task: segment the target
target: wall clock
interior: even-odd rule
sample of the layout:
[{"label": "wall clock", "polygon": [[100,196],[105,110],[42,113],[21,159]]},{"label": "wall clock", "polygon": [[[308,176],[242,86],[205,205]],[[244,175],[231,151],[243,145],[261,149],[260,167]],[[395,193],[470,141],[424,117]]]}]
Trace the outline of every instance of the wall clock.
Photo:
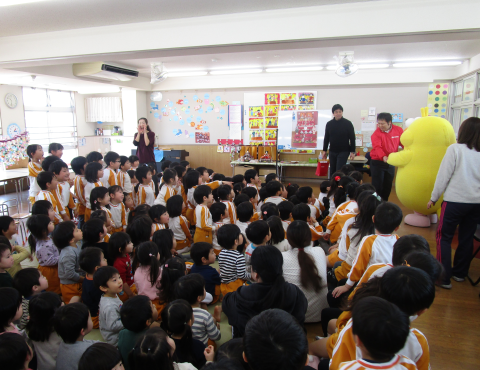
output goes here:
[{"label": "wall clock", "polygon": [[10,93],[7,93],[5,96],[4,100],[6,105],[10,108],[12,109],[16,107],[18,103],[18,99],[17,98],[14,94]]},{"label": "wall clock", "polygon": [[7,128],[7,135],[11,138],[12,138],[17,135],[19,135],[21,134],[21,130],[18,124],[14,123],[11,123]]}]

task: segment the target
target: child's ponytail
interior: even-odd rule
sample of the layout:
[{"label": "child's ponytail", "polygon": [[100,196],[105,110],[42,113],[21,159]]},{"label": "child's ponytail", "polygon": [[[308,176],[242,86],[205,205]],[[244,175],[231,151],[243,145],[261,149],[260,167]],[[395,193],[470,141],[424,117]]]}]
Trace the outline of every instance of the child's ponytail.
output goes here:
[{"label": "child's ponytail", "polygon": [[31,254],[35,254],[36,250],[36,246],[37,240],[41,240],[46,238],[48,234],[48,226],[51,222],[50,218],[46,215],[41,214],[39,215],[32,215],[27,221],[26,225],[30,232],[30,234],[28,238],[28,242],[30,246]]},{"label": "child's ponytail", "polygon": [[175,297],[174,294],[174,283],[181,277],[185,275],[186,268],[185,264],[181,258],[177,257],[173,257],[167,260],[163,268],[160,287],[159,298],[160,303],[165,304],[173,301]]},{"label": "child's ponytail", "polygon": [[327,194],[328,199],[329,198],[332,196],[334,196],[337,190],[340,179],[345,176],[343,172],[337,171],[332,176],[330,184],[330,189]]},{"label": "child's ponytail", "polygon": [[170,181],[173,179],[174,180],[177,175],[176,171],[175,171],[171,169],[166,169],[163,173],[163,178],[162,176],[163,182],[160,186],[159,191],[165,185],[170,185]]},{"label": "child's ponytail", "polygon": [[92,212],[96,210],[101,210],[101,205],[98,199],[103,199],[108,192],[108,188],[101,186],[100,187],[96,187],[92,189],[90,196],[91,210]]},{"label": "child's ponytail", "polygon": [[347,185],[356,181],[352,178],[348,176],[343,176],[338,182],[338,187],[336,192],[334,196],[334,200],[335,206],[336,208],[347,200]]},{"label": "child's ponytail", "polygon": [[143,242],[137,246],[133,265],[136,271],[139,265],[145,268],[149,268],[149,281],[152,287],[156,285],[158,278],[160,274],[160,264],[157,258],[158,254],[159,254],[157,245],[155,243],[147,241],[149,242]]},{"label": "child's ponytail", "polygon": [[374,192],[370,190],[366,190],[359,195],[357,200],[359,212],[356,217],[352,227],[358,229],[357,233],[353,236],[352,240],[358,238],[357,243],[361,240],[366,236],[375,233],[375,229],[374,224],[372,218],[374,216],[376,208],[381,204],[381,198]]},{"label": "child's ponytail", "polygon": [[142,339],[138,340],[133,349],[129,354],[128,358],[129,364],[131,369],[151,369],[174,370],[173,360],[170,355],[171,348],[167,340],[168,336],[164,330],[158,327],[155,327],[148,330],[145,334]]},{"label": "child's ponytail", "polygon": [[163,310],[161,314],[162,321],[161,326],[169,335],[181,336],[180,343],[177,347],[173,358],[175,362],[188,362],[196,366],[197,361],[194,355],[192,344],[192,330],[189,324],[192,318],[193,312],[191,305],[185,300],[181,299],[177,299],[167,305]]}]

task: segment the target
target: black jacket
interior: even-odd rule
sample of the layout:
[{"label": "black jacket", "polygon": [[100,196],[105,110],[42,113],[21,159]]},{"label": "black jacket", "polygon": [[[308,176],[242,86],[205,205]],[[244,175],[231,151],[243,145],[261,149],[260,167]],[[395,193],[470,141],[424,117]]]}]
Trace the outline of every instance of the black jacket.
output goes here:
[{"label": "black jacket", "polygon": [[248,286],[242,286],[235,292],[226,294],[223,300],[222,305],[223,312],[227,315],[229,324],[233,327],[233,338],[243,337],[246,325],[249,320],[266,309],[275,308],[280,308],[289,313],[297,319],[299,323],[303,326],[308,305],[307,299],[302,291],[295,285],[284,282],[285,296],[283,307],[262,307],[261,301],[268,293],[272,286],[271,284],[255,283]]},{"label": "black jacket", "polygon": [[339,121],[335,120],[335,118],[326,123],[323,150],[327,151],[330,143],[330,151],[337,153],[342,152],[355,152],[355,134],[354,127],[352,122],[342,117]]}]

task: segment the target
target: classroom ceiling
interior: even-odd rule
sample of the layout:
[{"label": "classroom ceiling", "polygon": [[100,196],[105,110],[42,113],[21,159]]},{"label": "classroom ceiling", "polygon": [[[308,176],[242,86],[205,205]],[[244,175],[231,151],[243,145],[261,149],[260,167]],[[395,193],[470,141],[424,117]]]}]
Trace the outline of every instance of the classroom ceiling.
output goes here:
[{"label": "classroom ceiling", "polygon": [[227,1],[223,0],[126,0],[48,0],[39,2],[0,7],[0,37],[20,35],[65,30],[163,20],[248,12],[316,6],[378,1],[387,1],[384,0],[260,0]]}]

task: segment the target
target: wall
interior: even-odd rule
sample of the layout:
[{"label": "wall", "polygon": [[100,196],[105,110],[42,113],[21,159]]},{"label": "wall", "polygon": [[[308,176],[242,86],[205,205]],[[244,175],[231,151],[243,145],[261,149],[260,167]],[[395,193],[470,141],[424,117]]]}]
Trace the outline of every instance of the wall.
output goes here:
[{"label": "wall", "polygon": [[[18,86],[6,85],[0,85],[0,111],[1,125],[2,131],[1,135],[6,135],[6,130],[8,126],[12,123],[18,124],[22,131],[25,130],[25,122],[23,100],[22,87]],[[17,107],[13,109],[9,108],[5,103],[4,98],[7,93],[13,93],[17,98],[18,102]]]},{"label": "wall", "polygon": [[[242,90],[238,89],[226,90],[202,90],[185,92],[173,91],[163,92],[163,98],[161,102],[155,102],[155,106],[158,105],[158,110],[151,107],[151,101],[147,98],[148,118],[152,129],[158,137],[157,144],[166,147],[178,144],[195,145],[195,138],[190,136],[196,132],[205,132],[205,127],[198,131],[188,123],[192,118],[196,127],[203,120],[210,135],[210,145],[217,145],[217,139],[228,139],[228,116],[227,108],[220,105],[215,99],[218,95],[223,102],[240,101],[243,105],[244,93],[262,91],[266,92],[299,91],[305,87],[291,87],[283,89],[270,89],[266,88]],[[405,118],[420,116],[420,108],[427,105],[427,84],[414,84],[412,85],[384,85],[362,86],[336,86],[308,88],[308,91],[317,91],[316,109],[330,109],[335,104],[340,103],[344,108],[344,116],[353,122],[356,130],[361,130],[360,115],[360,110],[376,107],[377,113],[383,111],[394,113],[403,113]],[[213,100],[215,108],[225,109],[225,114],[213,111],[206,113],[205,94],[209,94],[209,104]],[[179,99],[187,99],[189,104],[176,104]],[[193,102],[193,95],[197,96],[203,102]],[[166,113],[170,112],[168,116],[163,116],[162,107]],[[179,115],[170,114],[174,108]],[[179,130],[183,131],[180,135],[176,136]],[[197,110],[200,106],[203,111]],[[154,117],[156,112],[159,117]]]}]

